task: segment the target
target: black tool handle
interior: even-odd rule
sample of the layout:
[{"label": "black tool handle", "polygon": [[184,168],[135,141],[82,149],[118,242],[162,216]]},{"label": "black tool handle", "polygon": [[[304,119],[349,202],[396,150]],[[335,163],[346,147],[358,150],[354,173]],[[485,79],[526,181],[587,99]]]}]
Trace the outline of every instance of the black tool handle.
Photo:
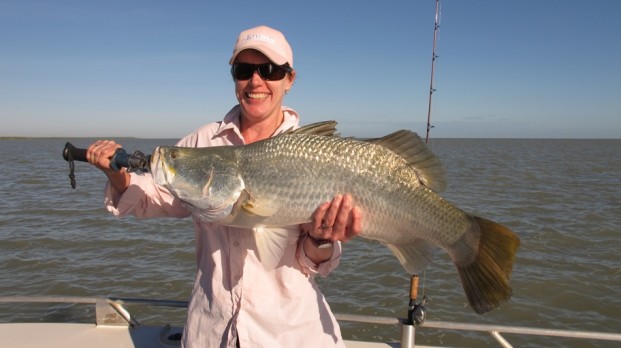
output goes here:
[{"label": "black tool handle", "polygon": [[[116,171],[118,171],[122,168],[127,168],[133,170],[141,170],[145,171],[148,170],[148,166],[149,156],[146,156],[138,151],[132,155],[128,154],[123,148],[118,148],[111,159],[110,163],[110,167]],[[87,149],[78,148],[67,142],[63,151],[63,157],[67,162],[72,160],[76,161],[87,162],[86,155]]]},{"label": "black tool handle", "polygon": [[[138,151],[131,155],[130,155],[122,148],[117,148],[114,154],[110,161],[110,167],[116,171],[118,171],[122,168],[127,168],[128,172],[134,172],[141,174],[149,171],[150,160],[151,156],[145,156],[142,152]],[[73,162],[76,161],[87,162],[86,155],[88,149],[77,148],[70,143],[67,142],[63,150],[63,158],[69,162],[71,184],[74,189],[75,187],[75,179]]]},{"label": "black tool handle", "polygon": [[76,161],[87,162],[86,156],[87,150],[88,149],[83,149],[74,147],[70,142],[67,142],[64,148],[63,153],[63,157],[66,161],[70,161],[71,159]]}]

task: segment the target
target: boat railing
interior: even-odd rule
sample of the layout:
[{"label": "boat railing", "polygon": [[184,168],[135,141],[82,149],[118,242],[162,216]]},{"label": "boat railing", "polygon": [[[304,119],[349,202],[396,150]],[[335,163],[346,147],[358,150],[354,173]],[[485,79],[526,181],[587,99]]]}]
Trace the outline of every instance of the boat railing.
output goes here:
[{"label": "boat railing", "polygon": [[[408,324],[406,320],[401,318],[336,313],[335,315],[338,321],[386,325],[400,325],[402,330],[401,347],[408,348],[415,347],[414,342],[415,330],[419,328],[445,330],[457,330],[475,332],[486,332],[494,338],[503,348],[512,347],[508,340],[504,338],[501,334],[512,334],[570,338],[578,339],[604,340],[621,342],[621,333],[614,333],[587,331],[553,329],[513,326],[481,324],[473,324],[453,322],[428,320],[419,326]],[[0,304],[5,303],[57,303],[94,304],[96,308],[96,315],[97,325],[113,325],[136,326],[140,324],[136,321],[123,305],[143,305],[164,307],[187,308],[188,302],[182,301],[134,298],[96,297],[48,296],[0,296]]]},{"label": "boat railing", "polygon": [[[419,328],[427,328],[443,330],[456,330],[476,332],[487,332],[504,348],[514,347],[501,334],[514,334],[555,337],[617,341],[621,343],[621,334],[617,333],[552,329],[500,325],[478,324],[473,324],[443,321],[438,321],[426,320]],[[335,316],[340,321],[375,324],[394,325],[413,326],[404,324],[405,319],[361,315],[341,314],[336,313]],[[402,343],[401,347],[415,347],[404,344],[402,335]]]}]

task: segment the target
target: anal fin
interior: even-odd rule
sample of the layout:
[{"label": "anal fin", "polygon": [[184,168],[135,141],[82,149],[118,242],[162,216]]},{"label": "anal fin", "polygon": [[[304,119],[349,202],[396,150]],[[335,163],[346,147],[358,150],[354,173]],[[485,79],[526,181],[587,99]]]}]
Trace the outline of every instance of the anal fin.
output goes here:
[{"label": "anal fin", "polygon": [[433,244],[421,239],[417,239],[414,243],[396,245],[390,244],[386,244],[409,274],[415,275],[420,274],[431,262],[437,248]]}]

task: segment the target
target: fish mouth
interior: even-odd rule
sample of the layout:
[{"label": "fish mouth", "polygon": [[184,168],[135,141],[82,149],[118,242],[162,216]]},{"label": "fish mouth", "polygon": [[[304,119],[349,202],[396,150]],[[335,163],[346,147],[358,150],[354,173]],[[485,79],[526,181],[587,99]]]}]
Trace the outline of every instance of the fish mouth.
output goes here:
[{"label": "fish mouth", "polygon": [[159,145],[158,147],[155,148],[151,157],[150,166],[153,170],[154,169],[156,168],[159,161],[160,153],[159,155],[160,149]]},{"label": "fish mouth", "polygon": [[174,172],[171,171],[171,167],[166,164],[165,159],[164,149],[158,146],[151,157],[151,161],[150,166],[152,175],[154,179],[155,183],[161,186],[165,186],[170,183],[170,179],[174,178]]}]

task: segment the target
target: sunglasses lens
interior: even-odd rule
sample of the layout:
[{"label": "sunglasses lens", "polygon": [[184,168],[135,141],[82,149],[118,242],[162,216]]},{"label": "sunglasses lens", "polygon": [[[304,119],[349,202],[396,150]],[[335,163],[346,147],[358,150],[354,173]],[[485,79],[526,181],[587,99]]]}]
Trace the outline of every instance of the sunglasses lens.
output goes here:
[{"label": "sunglasses lens", "polygon": [[235,80],[247,80],[251,78],[255,71],[258,71],[262,79],[270,81],[275,81],[283,79],[290,70],[290,68],[286,65],[280,66],[272,63],[260,64],[257,65],[244,63],[237,63],[233,65],[231,71],[232,75]]},{"label": "sunglasses lens", "polygon": [[272,64],[263,64],[258,66],[259,73],[263,79],[268,80],[280,80],[284,78],[286,74],[286,70],[283,67]]},{"label": "sunglasses lens", "polygon": [[251,78],[256,68],[254,65],[241,63],[239,64],[233,64],[231,71],[232,75],[235,80],[247,80]]}]

